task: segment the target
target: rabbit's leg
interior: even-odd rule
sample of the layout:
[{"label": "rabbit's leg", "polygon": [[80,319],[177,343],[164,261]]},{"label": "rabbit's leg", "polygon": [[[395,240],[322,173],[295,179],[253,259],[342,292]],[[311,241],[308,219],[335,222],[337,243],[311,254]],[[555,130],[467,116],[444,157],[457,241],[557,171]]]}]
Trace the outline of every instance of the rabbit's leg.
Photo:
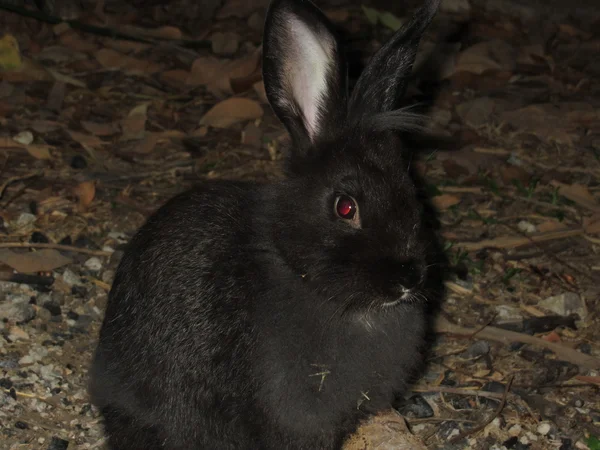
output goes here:
[{"label": "rabbit's leg", "polygon": [[118,409],[111,406],[105,406],[101,411],[104,418],[105,431],[107,436],[110,450],[162,450],[164,449],[159,436],[159,432],[157,428],[136,423],[135,419]]}]

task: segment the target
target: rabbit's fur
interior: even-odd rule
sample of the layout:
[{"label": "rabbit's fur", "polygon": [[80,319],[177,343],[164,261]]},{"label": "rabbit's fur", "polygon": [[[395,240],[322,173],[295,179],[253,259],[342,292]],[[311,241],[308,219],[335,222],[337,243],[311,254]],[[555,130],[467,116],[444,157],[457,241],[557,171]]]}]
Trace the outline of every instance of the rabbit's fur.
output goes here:
[{"label": "rabbit's fur", "polygon": [[[266,91],[272,107],[292,136],[287,180],[269,185],[213,180],[176,197],[157,211],[132,239],[115,276],[91,373],[91,397],[102,413],[111,450],[198,449],[337,449],[365,415],[389,408],[396,393],[401,392],[420,361],[425,326],[424,287],[427,280],[426,247],[420,207],[396,130],[409,126],[412,116],[394,111],[412,67],[420,37],[436,11],[439,0],[428,0],[408,23],[373,58],[348,99],[346,68],[340,44],[325,16],[308,0],[273,0],[265,24],[263,71]],[[336,201],[340,195],[350,196],[359,207],[351,220],[339,217]]]}]

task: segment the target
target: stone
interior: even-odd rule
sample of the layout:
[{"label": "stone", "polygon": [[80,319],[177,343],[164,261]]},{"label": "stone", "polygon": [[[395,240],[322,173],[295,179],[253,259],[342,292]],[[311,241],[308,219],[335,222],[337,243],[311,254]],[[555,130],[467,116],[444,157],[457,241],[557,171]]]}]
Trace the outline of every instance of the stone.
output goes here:
[{"label": "stone", "polygon": [[102,261],[97,257],[92,257],[85,261],[84,266],[88,269],[92,271],[97,272],[101,270],[102,268]]},{"label": "stone", "polygon": [[0,303],[0,320],[6,320],[18,323],[28,322],[34,318],[36,313],[32,305],[29,304],[29,297],[22,295],[12,295],[8,294],[4,302]]},{"label": "stone", "polygon": [[570,292],[547,298],[539,302],[538,305],[543,308],[562,316],[568,316],[572,314],[577,314],[582,321],[587,317],[587,308],[583,299],[577,293]]},{"label": "stone", "polygon": [[537,430],[538,434],[545,436],[546,435],[550,432],[551,428],[551,425],[547,422],[543,422],[538,425]]}]

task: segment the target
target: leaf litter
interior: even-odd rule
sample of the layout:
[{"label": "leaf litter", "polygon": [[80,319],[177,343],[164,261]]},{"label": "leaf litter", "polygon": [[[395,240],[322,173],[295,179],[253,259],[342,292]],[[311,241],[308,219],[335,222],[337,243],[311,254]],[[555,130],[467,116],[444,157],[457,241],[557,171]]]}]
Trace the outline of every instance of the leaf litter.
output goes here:
[{"label": "leaf litter", "polygon": [[[437,214],[446,257],[446,292],[426,370],[403,399],[398,399],[397,410],[370,419],[347,441],[345,449],[460,448],[596,449],[600,435],[600,317],[600,83],[598,13],[569,17],[511,1],[488,3],[448,0],[421,47],[410,92],[417,103],[434,91],[430,127],[433,143],[414,156],[413,165],[423,177]],[[0,430],[5,448],[105,448],[98,412],[87,401],[87,369],[118,260],[129,237],[161,203],[199,180],[221,178],[267,181],[281,179],[281,148],[288,136],[268,108],[260,69],[261,31],[267,0],[227,0],[216,6],[209,2],[192,8],[208,26],[190,31],[186,18],[167,9],[136,8],[134,2],[90,1],[86,12],[77,12],[76,24],[50,24],[3,11],[0,44],[0,322]],[[337,0],[323,9],[346,34],[363,61],[406,20],[406,5],[358,4]],[[441,43],[449,28],[456,32]],[[184,0],[171,0],[174,9]]]}]

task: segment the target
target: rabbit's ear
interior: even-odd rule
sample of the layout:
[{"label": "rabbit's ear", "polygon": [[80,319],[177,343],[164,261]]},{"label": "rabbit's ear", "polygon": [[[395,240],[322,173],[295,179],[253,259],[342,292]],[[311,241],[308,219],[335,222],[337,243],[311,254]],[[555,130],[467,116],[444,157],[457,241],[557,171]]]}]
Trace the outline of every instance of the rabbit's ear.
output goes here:
[{"label": "rabbit's ear", "polygon": [[417,10],[411,20],[393,35],[375,54],[357,81],[349,101],[350,121],[357,121],[374,114],[391,111],[397,108],[399,100],[405,94],[407,80],[411,74],[420,40],[424,32],[437,12],[440,0],[424,0],[425,4]]},{"label": "rabbit's ear", "polygon": [[320,10],[309,0],[273,0],[268,10],[265,25],[263,43],[263,76],[267,98],[274,112],[286,127],[299,151],[305,152],[321,138],[335,133],[343,124],[346,117],[347,105],[347,69],[338,38],[330,22]]}]

